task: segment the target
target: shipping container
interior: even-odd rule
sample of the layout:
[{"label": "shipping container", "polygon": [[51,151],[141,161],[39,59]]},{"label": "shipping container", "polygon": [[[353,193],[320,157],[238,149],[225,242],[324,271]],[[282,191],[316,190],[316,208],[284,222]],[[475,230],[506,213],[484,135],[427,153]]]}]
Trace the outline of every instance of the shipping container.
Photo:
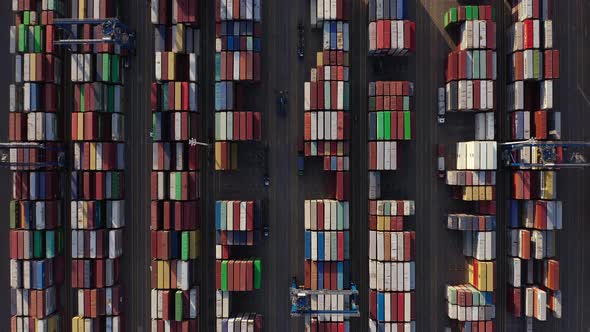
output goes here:
[{"label": "shipping container", "polygon": [[495,20],[496,16],[495,8],[490,5],[481,5],[479,6],[465,6],[451,7],[444,15],[444,24],[445,28],[458,23],[462,23],[466,21],[476,20],[493,21]]},{"label": "shipping container", "polygon": [[403,56],[408,55],[414,52],[416,43],[415,36],[416,27],[414,22],[406,20],[380,20],[374,21],[370,21],[368,27],[369,55],[374,56],[384,56],[388,55],[397,56]]},{"label": "shipping container", "polygon": [[350,15],[351,4],[350,0],[316,0],[312,2],[310,7],[311,11],[310,15],[311,19],[311,24],[312,28],[321,28],[324,21],[346,21],[349,19]]},{"label": "shipping container", "polygon": [[237,314],[236,316],[221,318],[216,319],[216,331],[221,332],[259,332],[263,331],[263,316],[259,314],[253,313],[245,313],[241,314]]},{"label": "shipping container", "polygon": [[[415,292],[386,292],[371,290],[369,297],[369,315],[371,320],[376,322],[379,325],[388,325],[393,326],[397,325],[398,331],[403,325],[404,331],[408,331],[403,323],[390,323],[393,322],[408,322],[408,324],[415,325],[416,306],[415,301]],[[415,326],[410,330],[411,331],[415,331]]]},{"label": "shipping container", "polygon": [[350,280],[350,263],[348,260],[331,262],[321,261],[305,260],[304,265],[305,275],[304,282],[307,289],[318,290],[324,289],[329,290],[340,290],[349,288]]},{"label": "shipping container", "polygon": [[215,137],[217,141],[256,141],[260,140],[262,131],[261,114],[260,112],[215,112]]},{"label": "shipping container", "polygon": [[216,288],[223,291],[250,291],[261,288],[261,263],[260,259],[252,259],[248,260],[216,260]]}]

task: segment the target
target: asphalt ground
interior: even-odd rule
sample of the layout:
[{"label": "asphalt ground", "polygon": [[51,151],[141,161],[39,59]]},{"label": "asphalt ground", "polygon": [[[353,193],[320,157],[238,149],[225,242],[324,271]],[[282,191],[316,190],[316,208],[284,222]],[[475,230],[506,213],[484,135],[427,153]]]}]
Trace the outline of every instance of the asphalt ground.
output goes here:
[{"label": "asphalt ground", "polygon": [[[262,82],[252,87],[251,108],[263,113],[263,143],[240,144],[240,170],[232,173],[215,172],[203,160],[202,189],[203,205],[201,276],[201,330],[213,331],[215,312],[214,232],[213,201],[220,199],[265,199],[271,237],[256,248],[234,251],[237,256],[251,255],[262,257],[263,278],[261,291],[233,296],[232,313],[257,311],[265,316],[265,331],[302,331],[303,321],[289,318],[290,305],[288,291],[292,275],[303,280],[303,200],[322,197],[328,190],[328,182],[320,161],[306,158],[305,175],[297,176],[296,143],[303,131],[303,82],[309,79],[309,71],[315,63],[315,52],[321,51],[321,30],[309,29],[309,1],[290,2],[265,1],[263,5],[263,41]],[[409,58],[384,60],[385,73],[376,73],[373,68],[374,59],[367,58],[367,0],[352,1],[350,69],[352,114],[357,120],[353,122],[351,148],[352,195],[351,200],[352,280],[356,281],[360,291],[361,318],[352,321],[352,331],[366,331],[368,283],[366,130],[367,83],[376,80],[411,80],[415,82],[416,139],[403,145],[402,169],[389,175],[383,186],[383,197],[394,199],[416,199],[415,227],[417,234],[417,331],[439,331],[449,323],[445,313],[444,284],[464,282],[464,259],[461,253],[460,235],[446,230],[443,223],[444,213],[466,208],[463,204],[450,200],[448,188],[435,177],[436,143],[448,144],[468,138],[473,131],[473,118],[469,115],[449,114],[445,125],[436,123],[436,89],[444,84],[444,63],[450,48],[450,39],[442,27],[442,13],[457,2],[448,0],[424,0],[409,3],[409,15],[417,24],[417,53]],[[127,141],[126,198],[127,223],[121,276],[125,289],[127,331],[149,331],[149,176],[151,165],[149,85],[153,80],[153,42],[148,3],[144,0],[123,1],[121,14],[125,22],[138,31],[138,51],[125,75],[125,105]],[[561,286],[564,300],[563,318],[542,323],[535,322],[535,331],[588,331],[590,326],[590,289],[587,285],[590,259],[586,216],[590,215],[587,205],[589,176],[587,171],[569,170],[560,172],[558,195],[564,202],[564,229],[558,234],[558,255],[561,265]],[[556,43],[561,52],[561,78],[557,84],[556,104],[562,112],[563,138],[569,140],[590,140],[587,127],[590,107],[590,69],[587,58],[590,4],[582,0],[554,2],[554,30]],[[201,32],[202,40],[200,88],[202,111],[205,115],[203,140],[211,140],[213,127],[213,73],[214,25],[213,18],[214,1],[201,1]],[[506,290],[505,239],[498,235],[497,252],[498,262],[497,331],[524,331],[523,319],[512,319],[503,306]],[[497,137],[507,138],[508,118],[502,104],[505,82],[500,74],[497,86]],[[500,1],[496,6],[498,17],[498,54],[504,54],[503,26],[509,25],[508,9]],[[306,24],[306,54],[302,61],[296,57],[297,34],[296,25],[300,21]],[[277,114],[276,89],[286,89],[289,93],[289,106],[286,116]],[[506,172],[500,171],[497,200],[499,212],[504,210],[506,195],[500,193],[508,186]],[[4,65],[0,79],[0,99],[7,100],[11,74]],[[0,320],[8,329],[10,297],[4,295],[0,301]],[[0,11],[2,22],[13,22],[8,2]],[[272,183],[268,189],[261,184],[266,162]],[[7,207],[11,191],[0,190],[0,206]],[[0,139],[7,139],[7,121],[0,121]],[[8,273],[1,273],[0,283],[8,292]],[[504,57],[498,56],[499,74],[506,70]],[[0,60],[12,61],[5,47],[0,52]],[[503,216],[498,217],[498,234],[506,228]],[[8,244],[8,227],[1,227],[0,236]],[[0,259],[8,262],[7,245],[0,252]],[[9,172],[0,169],[0,180],[9,181]],[[0,34],[0,43],[8,45],[8,33]],[[269,147],[269,156],[264,156],[264,143]],[[6,119],[7,107],[0,110]]]}]

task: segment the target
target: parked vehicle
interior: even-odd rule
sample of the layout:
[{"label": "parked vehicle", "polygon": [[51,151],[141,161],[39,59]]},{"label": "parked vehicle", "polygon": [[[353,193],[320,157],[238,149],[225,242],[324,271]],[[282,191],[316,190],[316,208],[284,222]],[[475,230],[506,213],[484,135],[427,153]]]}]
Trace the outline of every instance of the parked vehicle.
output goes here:
[{"label": "parked vehicle", "polygon": [[286,114],[287,110],[287,106],[288,102],[287,95],[288,92],[285,90],[281,90],[277,93],[279,93],[277,101],[278,105],[278,109],[280,114]]},{"label": "parked vehicle", "polygon": [[442,179],[446,178],[445,177],[445,148],[443,144],[438,144],[437,147],[437,165],[438,177]]},{"label": "parked vehicle", "polygon": [[298,44],[297,53],[299,58],[303,58],[304,54],[304,47],[305,43],[304,36],[304,27],[302,23],[299,23],[298,26]]}]

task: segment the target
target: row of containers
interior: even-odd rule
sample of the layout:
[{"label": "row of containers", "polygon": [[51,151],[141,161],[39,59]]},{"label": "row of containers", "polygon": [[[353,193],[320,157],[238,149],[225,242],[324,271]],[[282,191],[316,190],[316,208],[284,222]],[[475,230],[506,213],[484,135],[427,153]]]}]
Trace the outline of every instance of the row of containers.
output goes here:
[{"label": "row of containers", "polygon": [[263,202],[259,200],[244,201],[229,200],[227,201],[215,201],[216,258],[215,273],[216,305],[216,331],[263,331],[263,316],[255,313],[234,313],[230,304],[233,292],[256,292],[262,288],[262,263],[260,258],[232,258],[232,256],[241,256],[240,249],[245,250],[258,244],[261,240],[261,234],[263,225]]},{"label": "row of containers", "polygon": [[[89,331],[99,328],[108,331],[120,331],[124,330],[123,313],[125,294],[119,275],[123,246],[125,219],[124,197],[125,145],[123,97],[124,91],[123,63],[126,54],[118,46],[105,44],[77,46],[72,48],[68,57],[70,72],[69,80],[73,83],[72,100],[71,131],[73,166],[70,182],[72,197],[70,206],[71,228],[71,268],[73,317],[71,321],[71,331]],[[119,10],[119,1],[80,1],[72,1],[69,17],[76,19],[96,18],[100,19],[116,16]],[[75,38],[102,38],[100,27],[85,24],[73,27]]]},{"label": "row of containers", "polygon": [[[254,93],[257,86],[250,84],[261,82],[262,38],[262,0],[215,0],[215,66],[214,151],[214,170],[219,171],[238,170],[239,142],[257,142],[261,140],[262,132],[261,110],[255,109],[255,99],[248,97]],[[246,256],[249,248],[257,245],[261,239],[263,216],[263,203],[259,200],[225,201],[220,200],[215,203],[216,254],[215,284],[216,294],[215,325],[216,331],[263,331],[263,315],[250,312],[241,312],[242,308],[238,305],[231,306],[232,297],[240,297],[235,292],[256,292],[261,288],[262,264],[260,259]],[[254,306],[246,310],[257,310]]]},{"label": "row of containers", "polygon": [[474,114],[473,134],[467,137],[468,141],[460,141],[450,146],[445,156],[451,156],[451,166],[445,173],[446,183],[451,189],[452,198],[461,201],[473,203],[464,206],[460,211],[450,211],[445,217],[447,229],[460,232],[459,239],[466,262],[464,284],[447,284],[445,294],[447,306],[446,312],[450,321],[450,329],[454,331],[495,331],[496,247],[496,199],[497,143],[495,139],[495,124],[497,65],[495,12],[491,5],[454,6],[444,13],[444,24],[447,31],[456,43],[456,48],[447,57],[445,94],[441,97],[446,101],[446,112],[470,112]]},{"label": "row of containers", "polygon": [[[560,266],[556,251],[557,231],[563,228],[564,205],[557,196],[558,172],[543,167],[533,168],[527,166],[549,162],[560,163],[564,158],[561,147],[554,147],[551,154],[543,153],[535,146],[525,146],[512,151],[512,160],[516,161],[510,172],[511,184],[511,200],[508,207],[508,269],[509,273],[507,303],[508,310],[514,317],[524,317],[528,325],[533,325],[533,320],[544,321],[553,317],[559,319],[562,315],[562,295],[559,282],[559,272]],[[554,101],[555,86],[560,75],[559,51],[555,48],[552,16],[553,8],[551,2],[526,0],[512,3],[512,22],[507,34],[508,77],[507,106],[510,113],[510,138],[515,141],[533,138],[540,140],[561,140],[561,113]]]},{"label": "row of containers", "polygon": [[249,97],[255,87],[249,84],[260,82],[261,78],[261,51],[262,47],[261,0],[215,0],[215,17],[216,21],[215,36],[215,143],[214,150],[215,170],[222,171],[238,170],[239,142],[257,142],[261,140],[262,132],[261,110],[256,110]]},{"label": "row of containers", "polygon": [[201,148],[196,144],[202,137],[202,123],[199,105],[199,62],[200,56],[199,1],[175,0],[151,0],[150,20],[153,25],[154,55],[154,76],[149,93],[152,116],[152,131],[151,216],[150,220],[151,266],[151,330],[160,332],[169,331],[200,331],[200,290],[199,286],[201,234]]},{"label": "row of containers", "polygon": [[[415,202],[411,200],[399,200],[391,199],[381,191],[381,183],[387,181],[392,175],[391,171],[399,170],[404,163],[403,159],[407,154],[405,150],[408,142],[414,138],[414,83],[409,81],[375,81],[368,84],[368,159],[369,179],[368,196],[369,266],[369,331],[416,331],[416,307],[415,288],[416,280],[415,257],[415,245],[416,235],[414,229]],[[370,55],[409,55],[413,47],[398,45],[394,42],[395,26],[412,25],[411,38],[413,44],[414,23],[406,20],[406,2],[401,0],[393,1],[377,0],[369,2],[369,34],[376,33],[373,27],[377,27],[376,36],[370,35],[376,40],[377,49],[373,48],[374,41],[370,40]]]},{"label": "row of containers", "polygon": [[63,121],[62,101],[62,71],[63,51],[54,47],[53,40],[60,35],[53,24],[53,17],[62,17],[64,8],[60,0],[50,3],[13,1],[11,6],[14,20],[10,30],[9,50],[14,59],[13,80],[9,90],[8,140],[17,143],[33,142],[47,144],[45,148],[14,148],[10,150],[10,161],[12,173],[12,188],[9,206],[9,252],[10,300],[9,323],[11,331],[56,331],[64,328],[62,303],[66,293],[63,287],[65,264],[64,256],[65,246],[64,222],[66,210],[63,194],[66,178],[60,167],[59,155],[63,153],[64,130],[59,124]]},{"label": "row of containers", "polygon": [[304,273],[303,284],[298,286],[304,289],[323,292],[308,295],[311,310],[315,312],[306,323],[306,329],[312,331],[350,331],[349,317],[337,313],[353,308],[349,296],[338,292],[351,289],[350,230],[350,150],[349,146],[351,121],[350,80],[350,57],[349,20],[352,2],[348,0],[311,0],[310,5],[310,18],[311,28],[320,30],[322,34],[322,50],[315,53],[315,63],[310,70],[310,76],[304,83],[303,132],[301,145],[298,152],[306,157],[321,157],[323,161],[323,170],[328,172],[330,180],[327,196],[304,200],[303,206],[304,224]]},{"label": "row of containers", "polygon": [[415,38],[416,23],[408,19],[409,15],[406,0],[370,0],[368,3],[368,43],[370,56],[407,56],[414,52],[416,43]]},{"label": "row of containers", "polygon": [[397,141],[407,141],[413,138],[414,121],[413,106],[413,95],[414,87],[412,82],[404,81],[378,81],[369,83],[368,126],[369,154],[368,159],[369,171],[392,171],[398,169],[398,164],[403,164],[401,158],[405,155],[402,150],[402,144]]}]

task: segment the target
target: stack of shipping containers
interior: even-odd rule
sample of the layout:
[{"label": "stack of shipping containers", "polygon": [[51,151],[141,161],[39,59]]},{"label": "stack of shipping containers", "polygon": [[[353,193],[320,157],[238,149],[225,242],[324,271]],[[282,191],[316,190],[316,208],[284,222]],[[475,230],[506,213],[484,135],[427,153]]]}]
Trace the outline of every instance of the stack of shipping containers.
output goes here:
[{"label": "stack of shipping containers", "polygon": [[369,83],[368,120],[369,217],[369,327],[371,331],[383,331],[394,330],[415,331],[415,235],[413,219],[415,212],[414,200],[393,200],[381,194],[381,183],[388,175],[388,171],[398,170],[398,159],[403,156],[398,147],[398,141],[409,141],[412,137],[413,82],[405,81],[378,81]]},{"label": "stack of shipping containers", "polygon": [[[311,28],[323,29],[323,51],[316,53],[316,67],[311,69],[310,80],[304,83],[304,152],[306,157],[323,157],[323,169],[331,175],[331,186],[329,196],[304,201],[305,229],[305,269],[304,288],[314,290],[327,290],[327,294],[311,295],[311,310],[328,311],[349,310],[350,303],[348,297],[337,293],[330,294],[330,290],[350,289],[350,233],[350,207],[349,198],[350,184],[349,157],[350,120],[349,49],[349,29],[350,1],[344,0],[311,0]],[[349,323],[346,317],[339,315],[323,315],[311,317],[311,331],[336,330],[349,331]]]},{"label": "stack of shipping containers", "polygon": [[[215,171],[238,170],[238,142],[261,141],[261,111],[252,109],[255,98],[250,98],[255,84],[261,81],[261,38],[262,34],[261,15],[261,0],[215,0],[215,7],[215,132]],[[216,330],[221,332],[230,331],[262,331],[263,316],[256,313],[241,313],[236,305],[232,311],[231,301],[232,296],[241,296],[236,292],[255,291],[261,288],[261,259],[248,257],[247,254],[259,241],[262,224],[262,201],[216,201],[215,211],[216,241]]]},{"label": "stack of shipping containers", "polygon": [[495,116],[496,102],[495,97],[496,63],[495,42],[496,38],[495,13],[490,5],[471,6],[452,7],[444,16],[445,27],[458,37],[457,47],[448,56],[446,79],[446,88],[447,112],[473,113],[475,119],[474,128],[475,134],[451,148],[453,164],[446,173],[446,184],[452,187],[454,198],[464,202],[459,211],[451,211],[447,216],[447,229],[461,231],[462,251],[467,260],[466,284],[447,285],[445,294],[447,302],[447,313],[452,322],[452,331],[494,331],[495,306],[496,232],[496,213],[495,194],[497,159],[497,144],[495,140]]},{"label": "stack of shipping containers", "polygon": [[236,170],[238,166],[238,141],[259,141],[261,137],[261,112],[256,110],[252,111],[251,106],[247,102],[248,90],[252,90],[247,83],[260,82],[261,68],[261,0],[216,0],[215,82],[215,170]]},{"label": "stack of shipping containers", "polygon": [[[113,45],[101,44],[94,45],[73,46],[68,56],[73,93],[71,121],[72,157],[70,220],[71,224],[71,279],[73,291],[72,304],[73,308],[72,331],[90,331],[95,330],[120,331],[124,328],[121,317],[123,306],[122,286],[119,281],[120,260],[123,246],[123,229],[125,225],[124,200],[124,128],[122,102],[122,59],[121,50]],[[116,17],[118,10],[117,1],[80,1],[71,2],[71,18],[101,18]],[[75,37],[84,39],[101,38],[101,28],[89,25],[73,27]]]},{"label": "stack of shipping containers", "polygon": [[242,256],[240,252],[235,252],[241,248],[246,249],[257,245],[260,241],[262,222],[262,201],[215,201],[216,257],[216,328],[217,332],[250,331],[262,331],[263,325],[262,315],[254,313],[242,313],[232,314],[231,305],[231,296],[237,292],[251,292],[261,289],[261,260],[256,258],[234,258],[230,256]]},{"label": "stack of shipping containers", "polygon": [[407,55],[415,51],[415,22],[406,19],[406,0],[369,0],[369,24],[368,29],[369,55],[376,56],[386,56],[388,55],[401,56]]},{"label": "stack of shipping containers", "polygon": [[199,112],[198,85],[198,69],[200,52],[199,1],[153,0],[151,4],[151,21],[154,25],[153,33],[155,56],[155,82],[151,84],[152,140],[151,211],[151,305],[152,331],[199,331],[199,287],[196,279],[199,272],[201,211],[200,192],[200,146],[196,143],[202,138],[201,116]]},{"label": "stack of shipping containers", "polygon": [[[559,281],[560,268],[556,250],[556,230],[562,229],[562,217],[563,205],[557,196],[557,171],[525,165],[540,163],[540,150],[535,146],[525,146],[513,151],[513,160],[523,166],[513,168],[511,172],[511,197],[508,224],[508,310],[516,317],[526,317],[528,325],[532,325],[533,320],[546,321],[550,313],[556,318],[562,318],[562,297]],[[550,1],[521,0],[512,2],[512,24],[507,34],[508,70],[508,108],[510,119],[510,139],[515,142],[533,138],[540,141],[547,140],[553,141],[561,139],[561,113],[554,109],[553,95],[555,82],[559,77],[559,51],[554,49]],[[564,156],[559,148],[555,148],[552,162],[559,163]]]},{"label": "stack of shipping containers", "polygon": [[63,225],[64,207],[62,186],[63,176],[58,163],[58,154],[63,148],[63,129],[60,123],[63,119],[61,79],[62,75],[61,52],[53,47],[53,40],[57,35],[53,20],[63,14],[63,3],[59,1],[49,3],[38,1],[13,1],[14,25],[10,27],[10,53],[14,54],[14,67],[13,82],[10,86],[9,118],[9,141],[16,143],[32,142],[46,144],[45,149],[25,148],[11,148],[10,153],[12,176],[12,198],[10,205],[9,237],[11,318],[9,327],[13,331],[54,331],[63,329],[60,301],[63,293],[64,268],[63,245],[64,240]]}]

